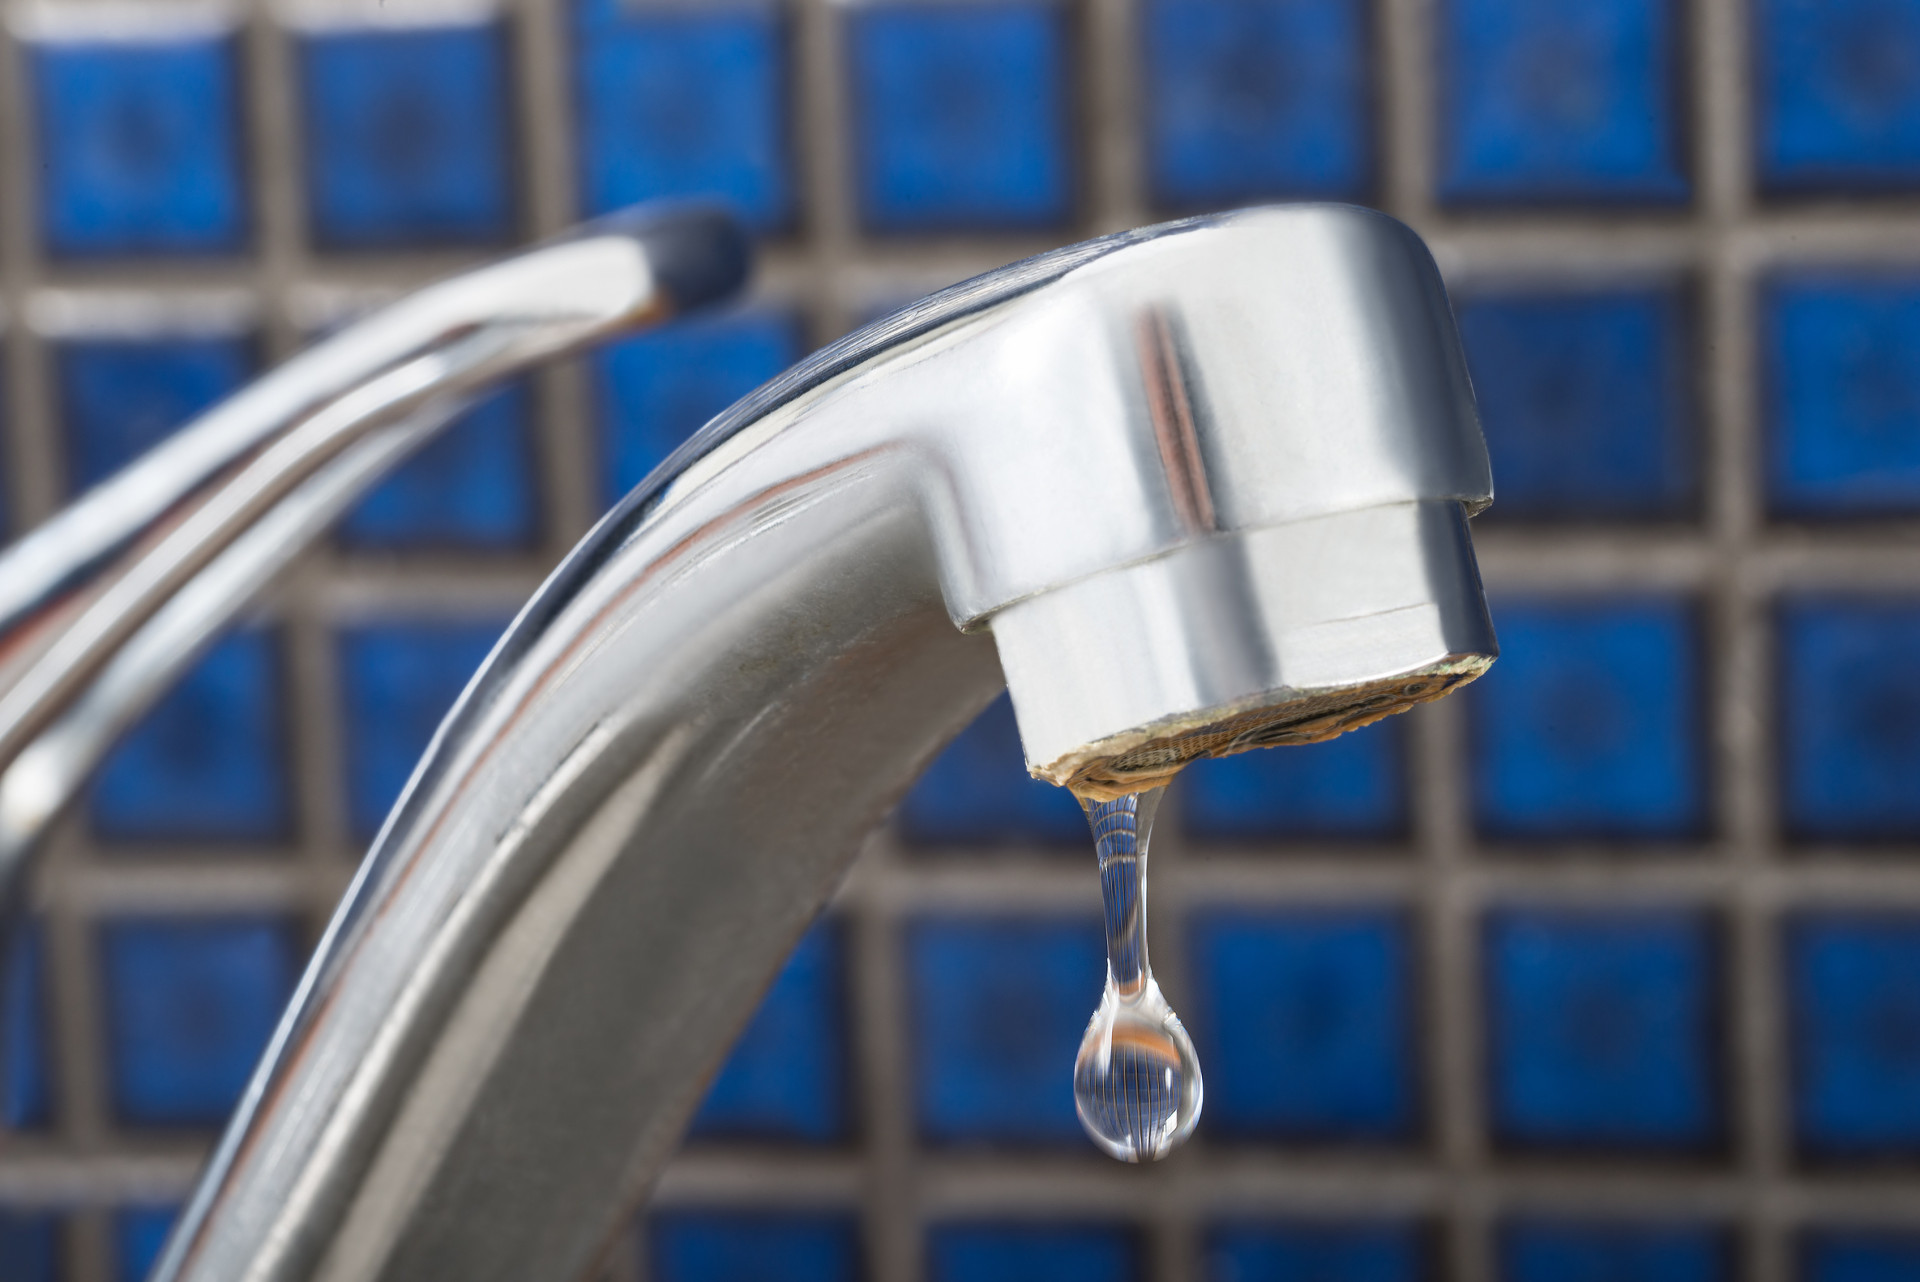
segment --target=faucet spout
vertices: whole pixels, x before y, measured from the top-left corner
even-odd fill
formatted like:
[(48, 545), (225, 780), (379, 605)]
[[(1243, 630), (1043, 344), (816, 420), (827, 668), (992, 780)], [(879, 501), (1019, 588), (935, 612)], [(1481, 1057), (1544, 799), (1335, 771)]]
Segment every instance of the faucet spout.
[(936, 751), (1009, 682), (1032, 769), (1088, 793), (1146, 786), (1198, 756), (1324, 736), (1438, 694), (1483, 670), (1495, 654), (1465, 521), (1491, 498), (1487, 462), (1443, 289), (1420, 241), (1393, 220), (1348, 206), (1301, 206), (1190, 220), (1063, 249), (955, 287), (825, 350), (716, 419), (605, 518), (527, 605), (444, 723), (351, 888), (158, 1270), (161, 1279), (531, 1279), (585, 1275), (673, 1151), (708, 1079), (791, 945), (829, 896), (862, 840)]

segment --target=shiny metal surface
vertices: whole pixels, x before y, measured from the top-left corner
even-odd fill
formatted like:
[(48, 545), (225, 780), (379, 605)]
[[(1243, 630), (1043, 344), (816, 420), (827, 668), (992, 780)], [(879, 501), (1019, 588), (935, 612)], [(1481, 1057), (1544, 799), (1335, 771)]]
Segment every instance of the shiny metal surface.
[(1135, 754), (1166, 736), (1234, 716), (1285, 733), (1305, 706), (1325, 720), (1381, 714), (1413, 697), (1381, 681), (1439, 691), (1493, 657), (1464, 518), (1490, 498), (1486, 460), (1439, 278), (1418, 240), (1396, 222), (1356, 208), (1324, 206), (1253, 211), (1129, 233), (1034, 259), (946, 291), (819, 354), (716, 420), (602, 521), (525, 609), (451, 713), (367, 859), (158, 1270), (162, 1279), (533, 1279), (583, 1275), (671, 1152), (720, 1055), (873, 823), (1009, 675), (1035, 765), (1073, 736)]
[(745, 241), (728, 220), (710, 210), (634, 210), (560, 241), (430, 287), (316, 346), (227, 401), (0, 555), (0, 630), (10, 651), (0, 675), (0, 903), (13, 900), (37, 842), (114, 742), (237, 612), (366, 489), (455, 416), (474, 391), (520, 368), (666, 316), (735, 288), (745, 276)]

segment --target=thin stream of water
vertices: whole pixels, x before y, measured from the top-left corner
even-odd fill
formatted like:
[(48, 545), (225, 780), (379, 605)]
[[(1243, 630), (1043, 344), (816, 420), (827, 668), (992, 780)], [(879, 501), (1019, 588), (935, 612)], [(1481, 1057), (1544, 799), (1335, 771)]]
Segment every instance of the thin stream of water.
[(1158, 1160), (1189, 1137), (1198, 1119), (1203, 1095), (1201, 1072), (1189, 1036), (1152, 977), (1146, 933), (1146, 864), (1151, 827), (1164, 787), (1108, 801), (1080, 798), (1094, 836), (1102, 887), (1108, 958), (1106, 986), (1077, 1054), (1074, 1073), (1076, 1107), (1081, 1122), (1096, 1145), (1116, 1159), (1131, 1162)]

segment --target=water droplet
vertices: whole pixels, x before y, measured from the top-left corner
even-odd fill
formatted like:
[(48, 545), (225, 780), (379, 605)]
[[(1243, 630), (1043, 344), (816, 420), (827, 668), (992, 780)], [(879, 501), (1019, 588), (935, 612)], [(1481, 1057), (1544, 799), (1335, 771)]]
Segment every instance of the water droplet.
[(1152, 821), (1164, 787), (1107, 801), (1081, 800), (1094, 835), (1102, 884), (1109, 965), (1104, 992), (1079, 1049), (1073, 1073), (1078, 1117), (1096, 1145), (1115, 1158), (1133, 1163), (1160, 1159), (1190, 1136), (1202, 1109), (1202, 1079), (1197, 1057), (1181, 1021), (1162, 995), (1149, 967), (1145, 924), (1146, 862)]

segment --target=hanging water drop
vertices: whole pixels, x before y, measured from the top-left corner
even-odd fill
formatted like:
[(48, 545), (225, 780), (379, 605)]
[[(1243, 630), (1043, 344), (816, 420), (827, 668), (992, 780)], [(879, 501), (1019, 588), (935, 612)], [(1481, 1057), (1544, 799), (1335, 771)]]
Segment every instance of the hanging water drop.
[(1074, 1073), (1076, 1107), (1081, 1123), (1098, 1147), (1119, 1160), (1137, 1162), (1161, 1159), (1190, 1135), (1199, 1117), (1203, 1095), (1201, 1072), (1188, 1034), (1160, 991), (1149, 966), (1145, 922), (1146, 862), (1152, 822), (1164, 787), (1106, 802), (1080, 798), (1094, 835), (1102, 886), (1108, 956), (1106, 986), (1077, 1054)]

